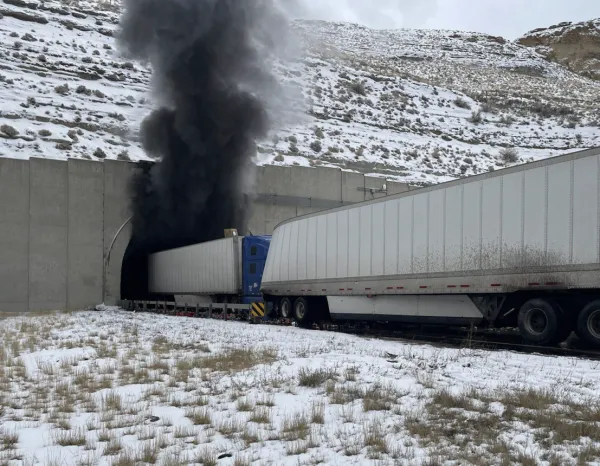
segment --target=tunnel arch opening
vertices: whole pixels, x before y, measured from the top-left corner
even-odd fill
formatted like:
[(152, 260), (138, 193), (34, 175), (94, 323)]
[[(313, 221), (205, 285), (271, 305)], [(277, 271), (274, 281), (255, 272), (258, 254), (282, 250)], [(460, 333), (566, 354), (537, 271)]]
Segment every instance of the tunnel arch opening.
[[(174, 300), (173, 296), (157, 295), (150, 292), (148, 285), (149, 255), (158, 252), (222, 238), (226, 229), (234, 228), (239, 232), (245, 231), (252, 211), (252, 197), (239, 186), (226, 177), (213, 188), (204, 199), (201, 193), (191, 194), (186, 190), (185, 185), (197, 183), (197, 180), (183, 178), (183, 186), (176, 184), (172, 186), (160, 183), (159, 162), (140, 162), (130, 181), (129, 192), (132, 213), (131, 222), (131, 237), (123, 255), (120, 280), (121, 300), (138, 300), (157, 301)], [(185, 168), (176, 167), (179, 171)]]
[(153, 161), (138, 161), (135, 172), (129, 181), (128, 192), (132, 213), (131, 220), (131, 235), (122, 258), (120, 280), (120, 294), (121, 300), (145, 300), (160, 301), (169, 300), (172, 296), (157, 295), (149, 292), (148, 283), (148, 256), (153, 253), (165, 248), (159, 243), (158, 244), (148, 232), (150, 226), (141, 224), (136, 214), (136, 206), (140, 205), (140, 199), (149, 196), (153, 169), (158, 163)]
[(156, 251), (144, 247), (132, 237), (129, 242), (124, 254), (121, 268), (120, 287), (122, 300), (168, 301), (172, 301), (175, 297), (171, 295), (161, 295), (150, 293), (148, 285), (148, 255)]

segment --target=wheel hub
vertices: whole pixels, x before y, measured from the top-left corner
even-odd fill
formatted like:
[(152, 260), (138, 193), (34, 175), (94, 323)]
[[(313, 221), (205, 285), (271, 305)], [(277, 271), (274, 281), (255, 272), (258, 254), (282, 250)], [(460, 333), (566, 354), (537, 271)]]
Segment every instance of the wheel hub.
[(301, 320), (304, 318), (305, 312), (305, 308), (304, 303), (300, 302), (296, 304), (296, 314), (297, 318)]
[(528, 331), (533, 334), (539, 335), (543, 333), (546, 329), (548, 324), (548, 320), (545, 313), (542, 309), (536, 308), (532, 308), (529, 312), (525, 321), (525, 325)]
[(287, 301), (283, 301), (281, 304), (281, 316), (284, 318), (289, 318), (290, 310), (290, 306), (288, 302)]
[(595, 338), (600, 339), (600, 309), (599, 309), (592, 312), (589, 316), (587, 322), (587, 327), (590, 334)]

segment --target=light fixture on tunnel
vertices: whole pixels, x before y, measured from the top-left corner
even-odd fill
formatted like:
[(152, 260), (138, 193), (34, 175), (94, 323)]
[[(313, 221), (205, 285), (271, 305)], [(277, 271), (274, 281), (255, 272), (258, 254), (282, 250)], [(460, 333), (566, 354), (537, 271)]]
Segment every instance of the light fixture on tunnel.
[(233, 228), (231, 229), (224, 229), (224, 237), (227, 238), (232, 237), (236, 237), (238, 236), (238, 232), (237, 229)]
[(376, 193), (385, 193), (387, 196), (387, 184), (383, 183), (381, 187), (381, 188), (358, 187), (357, 188), (358, 191), (369, 192), (373, 195)]

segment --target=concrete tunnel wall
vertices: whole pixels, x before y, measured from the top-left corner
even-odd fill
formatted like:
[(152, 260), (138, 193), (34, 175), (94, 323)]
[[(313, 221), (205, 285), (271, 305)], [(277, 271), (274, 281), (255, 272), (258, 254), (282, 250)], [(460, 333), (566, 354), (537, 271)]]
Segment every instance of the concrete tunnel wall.
[[(0, 158), (0, 312), (13, 312), (84, 309), (100, 303), (115, 304), (120, 300), (120, 288), (122, 260), (130, 239), (128, 182), (136, 167), (136, 163), (120, 161), (55, 160), (35, 158), (27, 160)], [(257, 196), (248, 228), (252, 234), (270, 234), (279, 222), (303, 214), (387, 195), (381, 191), (383, 183), (387, 183), (387, 194), (395, 194), (410, 189), (405, 184), (329, 168), (285, 167), (267, 166), (258, 168)], [(109, 265), (104, 273), (104, 262), (112, 242)]]

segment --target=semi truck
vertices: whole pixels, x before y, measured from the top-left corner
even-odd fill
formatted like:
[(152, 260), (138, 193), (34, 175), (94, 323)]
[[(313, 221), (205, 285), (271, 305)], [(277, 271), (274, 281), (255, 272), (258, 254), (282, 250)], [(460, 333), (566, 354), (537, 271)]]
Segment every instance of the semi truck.
[(525, 341), (537, 344), (552, 345), (564, 340), (573, 330), (582, 339), (594, 345), (600, 345), (600, 149), (592, 149), (507, 168), (416, 190), (297, 217), (280, 223), (273, 231), (260, 288), (267, 306), (303, 325), (319, 320), (485, 326), (518, 328)]
[(259, 317), (264, 315), (264, 303), (260, 289), (261, 281), (271, 237), (267, 235), (239, 236), (234, 231), (231, 236), (216, 240), (158, 252), (148, 256), (148, 290), (155, 295), (172, 296), (175, 302), (204, 307), (209, 306), (221, 308), (226, 304), (228, 309), (247, 310)]

